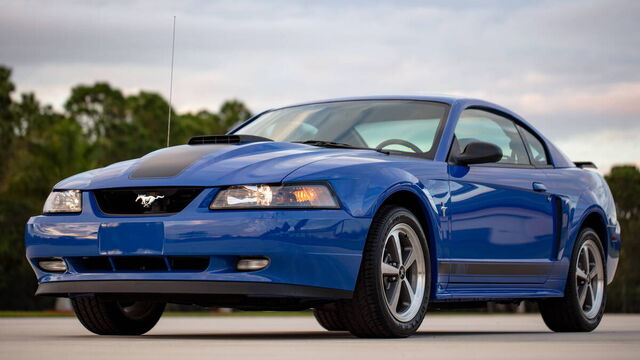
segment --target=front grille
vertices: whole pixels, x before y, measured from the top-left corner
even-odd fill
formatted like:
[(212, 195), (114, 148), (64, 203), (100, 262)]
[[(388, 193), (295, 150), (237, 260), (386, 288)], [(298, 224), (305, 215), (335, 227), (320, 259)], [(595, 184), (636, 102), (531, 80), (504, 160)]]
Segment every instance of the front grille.
[(128, 272), (201, 272), (206, 270), (209, 266), (210, 258), (206, 256), (106, 256), (88, 256), (84, 257), (72, 257), (65, 259), (70, 262), (75, 270), (80, 273), (91, 272), (115, 272), (119, 271)]
[(124, 271), (167, 271), (168, 267), (165, 262), (164, 258), (160, 257), (148, 256), (123, 256), (119, 257), (112, 257), (113, 266), (115, 270)]
[(135, 215), (158, 214), (168, 214), (177, 213), (181, 211), (196, 197), (200, 194), (203, 188), (119, 188), (117, 189), (103, 189), (94, 191), (94, 195), (101, 211), (106, 214), (113, 215)]

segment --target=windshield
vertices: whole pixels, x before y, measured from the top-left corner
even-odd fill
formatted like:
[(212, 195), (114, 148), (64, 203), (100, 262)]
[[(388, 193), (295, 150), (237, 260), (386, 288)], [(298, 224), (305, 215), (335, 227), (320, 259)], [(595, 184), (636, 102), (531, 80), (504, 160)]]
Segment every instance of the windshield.
[(428, 101), (396, 100), (362, 100), (358, 101), (342, 101), (298, 106), (271, 111), (264, 114), (234, 133), (261, 136), (277, 141), (290, 142), (321, 141), (339, 143), (361, 148), (380, 148), (397, 151), (422, 154), (428, 157), (435, 151), (434, 146), (436, 136), (447, 110), (447, 105)]

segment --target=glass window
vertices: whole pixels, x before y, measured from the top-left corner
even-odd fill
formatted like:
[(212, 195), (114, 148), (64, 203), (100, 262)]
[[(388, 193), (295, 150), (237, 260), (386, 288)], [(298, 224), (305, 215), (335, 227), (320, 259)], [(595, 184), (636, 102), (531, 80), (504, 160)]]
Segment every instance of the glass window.
[[(401, 139), (406, 140), (418, 146), (423, 152), (431, 149), (436, 131), (440, 122), (435, 119), (416, 119), (412, 120), (402, 120), (367, 123), (356, 125), (354, 129), (365, 142), (367, 147), (373, 148), (385, 141), (391, 139)], [(408, 148), (399, 144), (393, 144), (385, 147), (385, 149), (403, 151), (407, 151)]]
[(518, 126), (522, 133), (524, 137), (531, 160), (532, 164), (538, 166), (544, 166), (548, 165), (548, 162), (546, 154), (545, 148), (540, 140), (534, 135), (527, 130), (519, 126)]
[(355, 147), (375, 148), (387, 140), (401, 140), (384, 147), (388, 150), (394, 150), (408, 152), (417, 152), (410, 147), (401, 144), (402, 141), (411, 143), (427, 157), (432, 157), (437, 131), (447, 111), (447, 105), (428, 101), (394, 100), (362, 100), (360, 101), (343, 101), (296, 106), (272, 111), (266, 113), (240, 129), (234, 134), (245, 134), (261, 136), (277, 141), (296, 142), (315, 140), (337, 142), (351, 145)]
[(478, 141), (491, 143), (496, 145), (502, 150), (503, 156), (498, 163), (502, 164), (525, 165), (530, 165), (529, 159), (523, 142), (513, 121), (501, 116), (486, 111), (475, 109), (470, 109), (464, 111), (461, 115), (456, 127), (455, 134), (454, 149), (452, 150), (462, 152), (469, 143)]

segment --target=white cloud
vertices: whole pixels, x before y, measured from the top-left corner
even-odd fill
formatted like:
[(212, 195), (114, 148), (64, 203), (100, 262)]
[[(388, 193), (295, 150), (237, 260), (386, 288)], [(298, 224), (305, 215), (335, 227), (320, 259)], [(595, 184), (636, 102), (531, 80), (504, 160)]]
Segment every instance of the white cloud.
[(634, 164), (640, 167), (640, 126), (623, 130), (610, 130), (583, 134), (565, 139), (556, 140), (556, 145), (560, 148), (574, 161), (592, 161), (597, 165), (600, 172), (606, 175), (612, 166), (627, 164)]
[(547, 92), (527, 92), (508, 96), (503, 99), (512, 103), (523, 113), (531, 115), (545, 115), (572, 112), (586, 115), (597, 116), (619, 117), (636, 116), (640, 115), (640, 82), (630, 82), (628, 83), (620, 83), (606, 84), (602, 86), (578, 87), (566, 87), (559, 89), (554, 88)]
[[(510, 108), (524, 116), (553, 140), (565, 141), (568, 153), (582, 149), (579, 140), (597, 134), (637, 128), (640, 98), (640, 34), (637, 30), (640, 1), (545, 1), (429, 2), (342, 2), (250, 1), (178, 2), (161, 1), (99, 2), (75, 1), (48, 2), (26, 1), (0, 1), (0, 62), (13, 67), (19, 91), (35, 91), (42, 101), (62, 105), (72, 85), (105, 80), (129, 93), (143, 88), (167, 95), (172, 15), (177, 15), (176, 63), (174, 83), (174, 103), (179, 110), (215, 109), (225, 98), (242, 98), (254, 111), (301, 101), (342, 96), (384, 94), (454, 94), (484, 98)], [(606, 143), (612, 149), (622, 149), (630, 139)]]

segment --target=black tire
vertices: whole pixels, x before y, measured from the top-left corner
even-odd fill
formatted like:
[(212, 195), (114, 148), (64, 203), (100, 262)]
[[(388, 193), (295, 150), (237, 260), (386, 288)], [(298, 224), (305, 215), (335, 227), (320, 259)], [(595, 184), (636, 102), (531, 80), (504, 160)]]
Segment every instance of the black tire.
[[(375, 217), (370, 228), (362, 259), (359, 275), (353, 297), (350, 301), (338, 304), (339, 314), (343, 314), (342, 320), (348, 329), (354, 336), (372, 338), (398, 338), (407, 337), (415, 333), (421, 324), (426, 314), (431, 284), (430, 257), (425, 234), (417, 218), (407, 209), (397, 206), (384, 206)], [(417, 235), (420, 243), (423, 257), (425, 269), (425, 286), (423, 295), (419, 300), (416, 316), (406, 321), (400, 321), (392, 314), (387, 305), (387, 299), (381, 281), (382, 272), (380, 264), (384, 255), (384, 247), (390, 230), (395, 226), (402, 223), (409, 225)]]
[[(541, 314), (545, 323), (552, 331), (559, 332), (589, 332), (594, 330), (599, 324), (603, 316), (606, 302), (606, 295), (607, 279), (605, 258), (600, 239), (596, 232), (590, 228), (584, 228), (579, 234), (573, 250), (565, 291), (565, 297), (545, 300), (539, 302), (539, 306)], [(593, 317), (589, 318), (585, 313), (579, 299), (578, 293), (577, 264), (581, 248), (588, 241), (594, 242), (597, 246), (597, 250), (603, 265), (602, 299), (600, 305), (599, 311)]]
[(165, 307), (165, 303), (147, 302), (132, 302), (122, 304), (116, 301), (108, 301), (95, 297), (77, 297), (71, 299), (72, 305), (78, 319), (87, 330), (99, 335), (141, 335), (147, 332), (153, 328), (161, 317)]
[(337, 310), (331, 311), (333, 310), (314, 309), (313, 313), (318, 323), (325, 329), (329, 331), (346, 331), (347, 328), (342, 318)]

